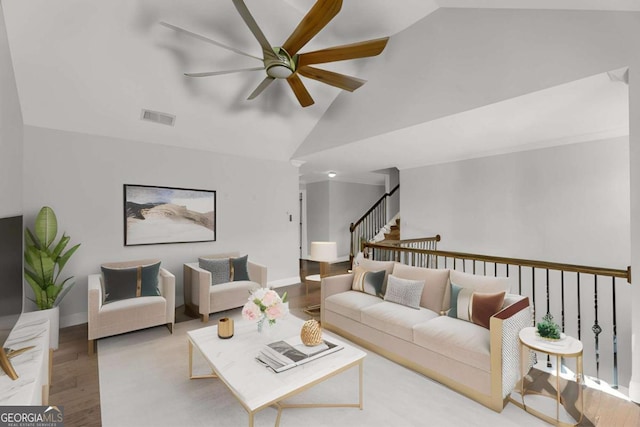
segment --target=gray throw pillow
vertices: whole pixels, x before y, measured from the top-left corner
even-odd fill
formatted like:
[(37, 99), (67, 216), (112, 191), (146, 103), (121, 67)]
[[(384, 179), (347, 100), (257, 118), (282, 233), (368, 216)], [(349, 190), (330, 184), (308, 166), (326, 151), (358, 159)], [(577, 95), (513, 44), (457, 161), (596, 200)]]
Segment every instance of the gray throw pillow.
[(424, 281), (418, 280), (412, 280), (402, 279), (392, 275), (389, 275), (384, 300), (404, 305), (419, 310), (422, 293), (424, 288)]
[(103, 304), (109, 303), (115, 301), (143, 296), (157, 296), (161, 294), (158, 288), (158, 277), (160, 266), (160, 262), (150, 265), (124, 268), (117, 268), (101, 267), (103, 276), (104, 292)]
[(250, 280), (248, 270), (248, 255), (236, 258), (231, 258), (231, 277), (230, 275), (232, 281), (246, 281)]
[(230, 262), (229, 258), (209, 259), (199, 258), (199, 267), (208, 271), (211, 273), (211, 286), (224, 283), (228, 283), (230, 280)]

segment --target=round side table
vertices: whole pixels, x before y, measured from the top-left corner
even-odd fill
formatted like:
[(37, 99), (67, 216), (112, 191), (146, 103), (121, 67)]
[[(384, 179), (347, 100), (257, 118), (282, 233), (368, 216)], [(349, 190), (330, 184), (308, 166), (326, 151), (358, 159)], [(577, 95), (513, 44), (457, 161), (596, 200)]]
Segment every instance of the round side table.
[[(519, 336), (521, 357), (520, 362), (522, 375), (521, 384), (522, 407), (528, 412), (556, 426), (576, 426), (583, 420), (583, 394), (582, 390), (583, 380), (583, 345), (578, 339), (568, 336), (559, 341), (549, 341), (537, 336), (535, 327), (527, 327), (520, 331)], [(555, 396), (542, 393), (539, 391), (527, 390), (526, 377), (529, 371), (529, 350), (544, 353), (555, 358)], [(562, 358), (576, 358), (576, 379), (578, 391), (577, 400), (580, 406), (578, 419), (573, 423), (560, 420), (560, 404), (566, 409), (560, 389), (560, 375), (562, 363)], [(555, 418), (526, 405), (524, 397), (528, 394), (535, 394), (555, 398), (556, 402)]]

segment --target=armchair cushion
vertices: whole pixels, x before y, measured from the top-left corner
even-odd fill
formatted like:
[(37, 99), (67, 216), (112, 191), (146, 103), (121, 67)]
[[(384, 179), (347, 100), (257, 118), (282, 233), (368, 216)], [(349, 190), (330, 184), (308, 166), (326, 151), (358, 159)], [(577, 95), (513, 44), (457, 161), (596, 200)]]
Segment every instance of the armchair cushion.
[(210, 285), (218, 285), (224, 283), (228, 283), (231, 275), (230, 260), (229, 258), (210, 259), (203, 258), (199, 258), (199, 267), (210, 272), (211, 274), (211, 281)]
[(230, 258), (231, 273), (230, 276), (231, 281), (246, 281), (250, 280), (249, 276), (248, 267), (248, 255), (243, 255), (245, 256), (234, 258)]
[(104, 290), (103, 295), (103, 303), (106, 304), (115, 301), (131, 298), (147, 296), (159, 296), (160, 292), (158, 288), (158, 276), (160, 268), (160, 261), (149, 265), (140, 265), (132, 267), (126, 267), (122, 268), (101, 266)]

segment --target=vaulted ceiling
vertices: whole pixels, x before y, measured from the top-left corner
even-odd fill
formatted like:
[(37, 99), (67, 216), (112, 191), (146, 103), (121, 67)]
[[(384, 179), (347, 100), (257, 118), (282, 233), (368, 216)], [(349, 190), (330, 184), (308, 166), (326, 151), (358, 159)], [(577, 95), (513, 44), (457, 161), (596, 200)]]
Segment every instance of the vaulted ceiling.
[[(548, 19), (588, 20), (596, 13), (640, 12), (640, 1), (629, 0), (346, 0), (336, 18), (303, 48), (301, 52), (385, 36), (392, 38), (381, 56), (332, 64), (324, 68), (369, 80), (353, 94), (310, 80), (304, 81), (316, 104), (302, 109), (286, 84), (278, 80), (253, 101), (245, 100), (264, 77), (263, 70), (203, 78), (186, 78), (183, 73), (261, 66), (259, 62), (161, 26), (162, 20), (260, 57), (260, 47), (229, 0), (106, 0), (1, 0), (24, 121), (28, 125), (282, 161), (298, 160), (303, 181), (322, 180), (327, 169), (337, 170), (345, 180), (379, 183), (381, 177), (371, 171), (392, 167), (405, 168), (548, 145), (628, 134), (628, 99), (625, 84), (614, 84), (604, 71), (586, 66), (583, 73), (564, 73), (549, 67), (516, 72), (511, 68), (491, 68), (490, 64), (504, 64), (494, 58), (509, 56), (531, 68), (522, 58), (539, 44), (527, 42), (526, 28), (540, 28), (539, 38)], [(272, 45), (281, 44), (313, 4), (315, 0), (246, 0), (246, 4)], [(140, 121), (142, 108), (176, 115), (174, 127)], [(514, 36), (525, 40), (520, 46), (507, 39)], [(505, 39), (496, 50), (496, 37)]]

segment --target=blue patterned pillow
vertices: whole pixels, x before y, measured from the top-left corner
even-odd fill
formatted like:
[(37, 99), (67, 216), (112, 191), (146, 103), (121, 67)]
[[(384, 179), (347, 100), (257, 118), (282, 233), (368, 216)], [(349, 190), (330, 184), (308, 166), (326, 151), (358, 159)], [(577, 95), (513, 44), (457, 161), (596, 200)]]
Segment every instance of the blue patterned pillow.
[(421, 280), (409, 280), (399, 278), (393, 275), (389, 275), (386, 291), (384, 297), (385, 301), (388, 301), (400, 304), (416, 309), (420, 309), (420, 303), (425, 282)]
[(208, 271), (211, 273), (211, 286), (215, 285), (229, 282), (231, 270), (230, 265), (230, 259), (228, 258), (211, 259), (199, 258), (199, 267)]

